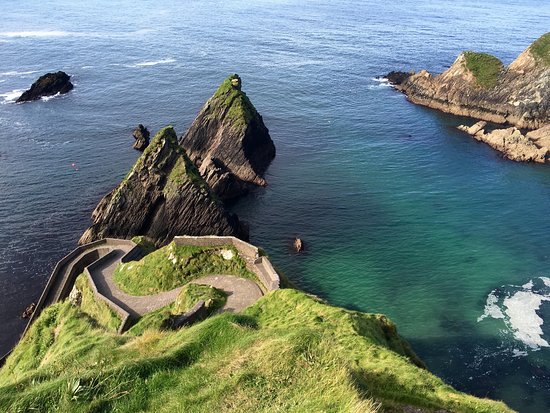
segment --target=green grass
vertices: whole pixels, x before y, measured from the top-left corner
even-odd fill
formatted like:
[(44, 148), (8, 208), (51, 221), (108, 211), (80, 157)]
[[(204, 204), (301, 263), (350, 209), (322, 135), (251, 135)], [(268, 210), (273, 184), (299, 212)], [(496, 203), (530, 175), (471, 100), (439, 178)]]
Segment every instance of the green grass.
[(149, 254), (157, 249), (153, 240), (146, 236), (145, 236), (139, 235), (141, 236), (135, 236), (130, 240), (133, 242), (142, 250), (144, 255), (148, 255)]
[(81, 311), (88, 315), (99, 323), (101, 326), (110, 331), (117, 332), (121, 322), (121, 320), (117, 313), (110, 308), (104, 301), (95, 297), (88, 280), (85, 274), (81, 274), (76, 278), (75, 287), (82, 293)]
[(163, 330), (173, 316), (183, 314), (190, 310), (201, 300), (205, 301), (205, 305), (210, 315), (226, 303), (226, 296), (224, 292), (207, 285), (188, 284), (183, 288), (174, 302), (160, 309), (154, 311), (143, 316), (135, 325), (130, 328), (127, 334), (136, 335), (140, 335), (149, 330)]
[[(114, 273), (115, 282), (125, 292), (135, 295), (147, 295), (170, 290), (183, 285), (194, 279), (207, 275), (220, 274), (233, 275), (253, 279), (257, 277), (246, 268), (246, 263), (237, 253), (236, 249), (232, 246), (222, 247), (177, 246), (173, 241), (172, 243), (151, 253), (139, 261), (134, 261), (119, 265)], [(235, 256), (230, 260), (225, 259), (219, 254), (222, 249), (231, 250)]]
[(67, 303), (55, 304), (43, 313), (0, 371), (0, 411), (81, 412), (206, 412), (375, 412), (378, 406), (385, 411), (407, 405), (430, 410), (443, 409), (454, 412), (511, 412), (504, 404), (461, 394), (410, 360), (417, 360), (405, 342), (396, 335), (395, 326), (383, 316), (356, 312), (330, 306), (299, 291), (287, 289), (271, 292), (241, 314), (226, 313), (214, 316), (193, 326), (176, 331), (146, 330), (139, 336), (111, 334)]
[(248, 125), (253, 118), (257, 116), (257, 111), (245, 93), (232, 85), (232, 80), (238, 77), (238, 75), (234, 74), (225, 79), (214, 94), (210, 101), (212, 102), (216, 102), (220, 109), (226, 112), (226, 118), (231, 122), (233, 126), (238, 128)]
[(504, 67), (501, 61), (497, 58), (489, 54), (469, 51), (464, 53), (466, 69), (469, 69), (474, 76), (478, 85), (488, 89), (495, 87), (498, 82), (498, 78)]
[(550, 31), (539, 38), (530, 46), (530, 50), (536, 59), (546, 66), (550, 66)]

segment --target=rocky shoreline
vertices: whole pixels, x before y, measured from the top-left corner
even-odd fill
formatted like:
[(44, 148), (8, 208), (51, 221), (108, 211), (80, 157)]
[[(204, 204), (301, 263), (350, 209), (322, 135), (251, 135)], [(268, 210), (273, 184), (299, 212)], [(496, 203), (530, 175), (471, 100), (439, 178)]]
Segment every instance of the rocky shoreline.
[[(465, 116), (497, 124), (508, 125), (513, 127), (486, 133), (481, 131), (486, 125), (463, 126), (460, 129), (500, 151), (508, 158), (517, 161), (530, 161), (544, 163), (548, 161), (550, 145), (547, 138), (550, 121), (550, 33), (545, 33), (525, 50), (507, 68), (495, 57), (484, 53), (462, 52), (448, 70), (435, 76), (424, 70), (417, 72), (390, 72), (386, 77), (394, 88), (404, 93), (411, 102), (456, 115)], [(522, 133), (520, 129), (536, 131), (531, 133)]]

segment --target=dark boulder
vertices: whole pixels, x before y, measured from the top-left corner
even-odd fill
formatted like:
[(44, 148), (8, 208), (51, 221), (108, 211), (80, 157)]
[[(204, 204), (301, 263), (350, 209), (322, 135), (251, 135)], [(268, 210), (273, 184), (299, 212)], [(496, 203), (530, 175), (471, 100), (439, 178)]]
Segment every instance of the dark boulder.
[(149, 130), (140, 123), (133, 132), (133, 136), (135, 141), (133, 148), (142, 152), (146, 149), (150, 142), (149, 138), (150, 134)]
[(62, 94), (66, 93), (73, 89), (73, 85), (70, 81), (70, 76), (61, 70), (55, 73), (48, 73), (38, 78), (38, 80), (32, 84), (31, 88), (26, 91), (17, 99), (16, 103), (26, 102), (36, 100), (46, 96), (52, 96), (59, 93)]
[(397, 71), (392, 71), (385, 76), (389, 83), (393, 85), (400, 85), (407, 79), (411, 76), (411, 73), (407, 72)]

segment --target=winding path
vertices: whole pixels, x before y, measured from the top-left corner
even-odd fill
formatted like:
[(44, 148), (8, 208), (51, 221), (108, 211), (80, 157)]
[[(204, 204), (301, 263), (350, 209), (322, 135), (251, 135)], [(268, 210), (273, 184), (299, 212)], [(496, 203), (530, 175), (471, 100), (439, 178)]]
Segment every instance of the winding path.
[[(121, 245), (113, 251), (107, 259), (99, 266), (94, 266), (90, 271), (90, 275), (96, 285), (98, 292), (125, 310), (134, 317), (138, 317), (172, 303), (176, 298), (183, 287), (179, 287), (169, 291), (152, 295), (136, 296), (128, 294), (119, 289), (114, 280), (114, 271), (121, 261), (122, 257), (130, 251), (131, 246)], [(191, 282), (197, 284), (210, 285), (223, 291), (227, 294), (227, 300), (221, 311), (235, 312), (240, 311), (257, 301), (263, 294), (257, 284), (253, 281), (229, 275), (212, 275), (199, 278)]]

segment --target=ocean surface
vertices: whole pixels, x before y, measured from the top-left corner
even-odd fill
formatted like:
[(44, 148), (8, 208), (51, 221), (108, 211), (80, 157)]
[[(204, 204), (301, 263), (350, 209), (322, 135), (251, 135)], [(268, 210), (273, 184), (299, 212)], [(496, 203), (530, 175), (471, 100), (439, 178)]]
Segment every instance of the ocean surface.
[[(28, 304), (37, 300), (55, 262), (71, 250), (90, 221), (91, 211), (103, 195), (120, 182), (137, 158), (130, 132), (140, 122), (154, 131), (170, 123), (182, 135), (206, 100), (229, 73), (239, 73), (245, 90), (263, 116), (278, 150), (266, 177), (270, 185), (238, 201), (231, 208), (250, 224), (251, 240), (266, 249), (278, 267), (299, 287), (342, 307), (387, 314), (431, 370), (453, 386), (476, 395), (500, 399), (522, 412), (550, 412), (550, 166), (514, 163), (455, 129), (464, 119), (413, 105), (377, 77), (394, 69), (444, 71), (463, 49), (490, 52), (508, 63), (550, 27), (550, 4), (546, 1), (347, 1), (173, 1), (113, 2), (36, 1), (0, 1), (0, 256), (0, 354), (14, 345), (25, 324), (20, 315)], [(13, 100), (41, 74), (62, 69), (72, 75), (75, 87), (69, 94), (28, 104), (16, 105)], [(308, 250), (303, 254), (291, 253), (292, 237), (301, 236)]]

